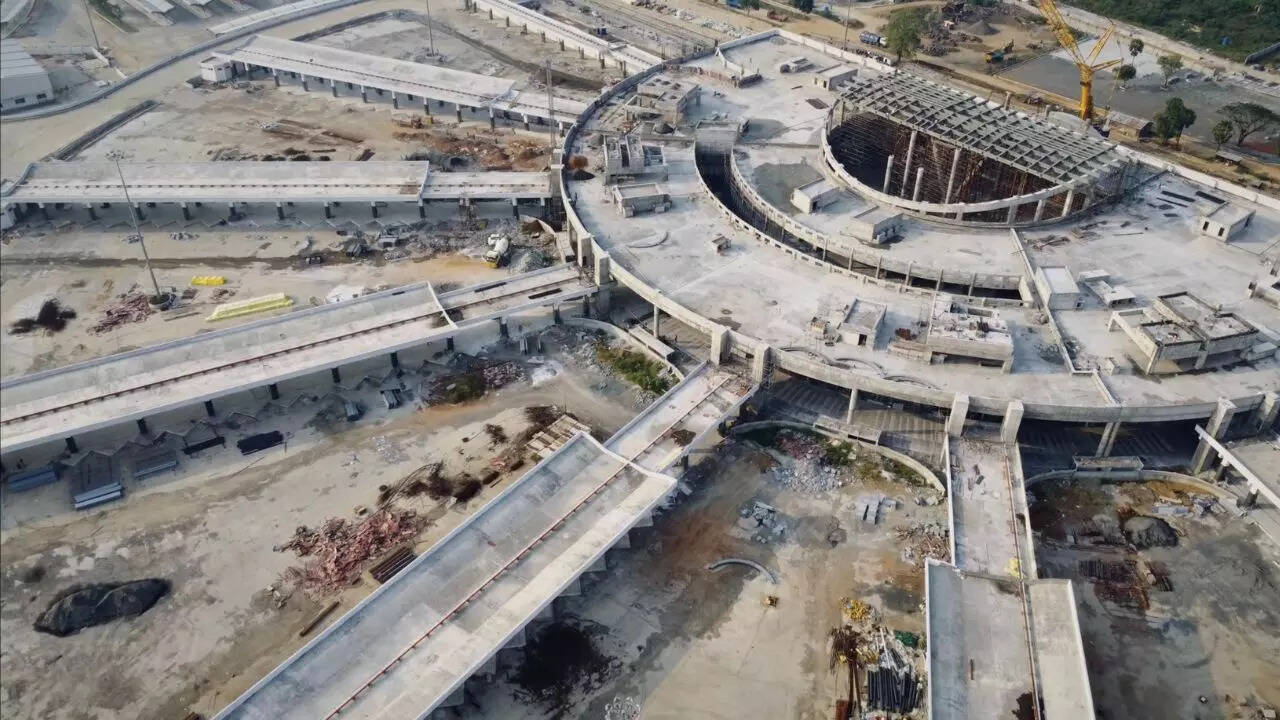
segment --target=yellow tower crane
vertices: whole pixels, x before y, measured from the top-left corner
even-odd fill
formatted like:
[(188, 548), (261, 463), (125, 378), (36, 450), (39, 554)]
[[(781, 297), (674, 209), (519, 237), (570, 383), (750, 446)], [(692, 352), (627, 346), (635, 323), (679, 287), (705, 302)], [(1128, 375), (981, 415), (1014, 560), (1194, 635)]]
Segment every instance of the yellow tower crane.
[(1095, 64), (1096, 59), (1116, 30), (1113, 25), (1108, 27), (1099, 38), (1087, 57), (1081, 51), (1073, 32), (1063, 17), (1054, 0), (1036, 0), (1049, 25), (1057, 36), (1061, 45), (1070, 53), (1080, 72), (1081, 98), (1080, 105), (1080, 117), (1087, 122), (1093, 122), (1093, 98), (1092, 85), (1094, 74), (1098, 71), (1112, 67), (1121, 63), (1123, 58), (1117, 59)]

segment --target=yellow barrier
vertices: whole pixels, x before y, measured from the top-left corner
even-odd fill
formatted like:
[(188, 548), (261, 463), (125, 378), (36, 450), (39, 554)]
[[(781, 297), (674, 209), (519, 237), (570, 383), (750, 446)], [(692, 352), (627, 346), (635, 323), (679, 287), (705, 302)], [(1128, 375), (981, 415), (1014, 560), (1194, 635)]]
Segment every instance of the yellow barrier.
[(194, 286), (219, 286), (226, 283), (226, 278), (223, 276), (194, 276), (189, 283)]
[(219, 305), (205, 321), (211, 322), (292, 306), (293, 302), (292, 298), (282, 293), (272, 294)]

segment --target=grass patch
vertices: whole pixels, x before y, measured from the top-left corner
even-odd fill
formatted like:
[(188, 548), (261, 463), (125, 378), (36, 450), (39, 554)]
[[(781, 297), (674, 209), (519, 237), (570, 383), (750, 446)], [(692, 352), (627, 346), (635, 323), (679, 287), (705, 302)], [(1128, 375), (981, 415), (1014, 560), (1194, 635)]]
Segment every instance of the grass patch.
[(918, 485), (922, 486), (927, 485), (924, 477), (908, 466), (898, 461), (887, 458), (883, 460), (884, 469), (900, 480), (911, 485)]
[(824, 464), (834, 467), (848, 467), (855, 462), (856, 454), (856, 450), (853, 444), (843, 441), (834, 441), (827, 444), (824, 450), (823, 460)]
[(646, 357), (640, 353), (622, 349), (616, 349), (603, 342), (596, 346), (597, 359), (631, 382), (645, 390), (658, 395), (666, 392), (673, 384), (663, 365)]

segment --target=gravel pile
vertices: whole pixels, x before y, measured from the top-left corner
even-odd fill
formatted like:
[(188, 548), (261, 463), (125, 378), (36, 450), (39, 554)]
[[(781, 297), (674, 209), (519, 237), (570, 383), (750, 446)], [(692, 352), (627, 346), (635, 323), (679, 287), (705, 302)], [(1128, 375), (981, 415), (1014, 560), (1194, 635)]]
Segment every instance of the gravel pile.
[(840, 469), (822, 465), (817, 460), (805, 460), (786, 465), (779, 465), (772, 470), (773, 478), (789, 489), (808, 494), (824, 493), (842, 487), (846, 482)]

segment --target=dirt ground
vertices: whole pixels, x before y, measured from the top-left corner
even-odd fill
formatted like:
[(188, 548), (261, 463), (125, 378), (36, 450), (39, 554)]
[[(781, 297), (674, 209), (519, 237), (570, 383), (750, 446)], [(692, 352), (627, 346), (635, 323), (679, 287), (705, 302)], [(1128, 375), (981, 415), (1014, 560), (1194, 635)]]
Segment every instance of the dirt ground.
[[(1196, 718), (1203, 720), (1258, 717), (1259, 706), (1280, 707), (1280, 637), (1273, 631), (1280, 618), (1280, 552), (1250, 522), (1217, 512), (1205, 517), (1162, 517), (1177, 531), (1177, 545), (1133, 551), (1110, 545), (1067, 545), (1064, 533), (1091, 520), (1099, 527), (1113, 527), (1120, 507), (1150, 517), (1157, 498), (1197, 492), (1196, 488), (1168, 483), (1136, 483), (1104, 486), (1081, 481), (1033, 487), (1032, 523), (1041, 538), (1036, 548), (1041, 575), (1073, 579), (1090, 678), (1099, 718)], [(1141, 582), (1149, 607), (1142, 609), (1139, 602), (1117, 602), (1104, 585), (1083, 575), (1082, 561), (1099, 560), (1116, 564), (1134, 561), (1147, 568), (1166, 566), (1171, 589)]]
[[(826, 718), (848, 691), (846, 669), (830, 670), (828, 632), (845, 622), (841, 607), (845, 598), (868, 602), (888, 628), (923, 633), (923, 572), (918, 560), (905, 560), (893, 527), (945, 521), (945, 505), (917, 506), (913, 498), (929, 491), (886, 476), (821, 493), (801, 493), (784, 486), (771, 474), (775, 459), (750, 442), (729, 439), (684, 478), (671, 508), (656, 516), (652, 527), (632, 531), (630, 549), (610, 552), (607, 572), (584, 578), (582, 596), (556, 600), (557, 621), (592, 629), (606, 668), (579, 684), (566, 707), (531, 706), (522, 699), (519, 677), (523, 662), (515, 652), (498, 655), (507, 677), (480, 695), (465, 715), (484, 718), (603, 717), (606, 704), (629, 698), (644, 707), (644, 718), (758, 717), (765, 718)], [(858, 500), (879, 493), (900, 501), (876, 526), (855, 518)], [(757, 501), (773, 506), (786, 530), (763, 529), (741, 514)], [(757, 561), (778, 575), (777, 586), (747, 567), (732, 566), (712, 572), (706, 566), (729, 556)], [(767, 595), (778, 596), (777, 607), (765, 607)]]
[[(0, 316), (5, 334), (0, 337), (0, 371), (4, 376), (18, 375), (166, 341), (265, 317), (265, 313), (215, 325), (204, 320), (218, 303), (282, 291), (295, 299), (294, 310), (320, 303), (336, 285), (364, 286), (369, 290), (429, 280), (439, 289), (459, 287), (527, 269), (534, 249), (545, 250), (548, 240), (525, 237), (509, 215), (468, 220), (450, 211), (444, 217), (430, 219), (419, 233), (422, 238), (447, 244), (449, 252), (415, 251), (399, 261), (388, 261), (378, 254), (353, 261), (338, 250), (347, 237), (330, 227), (299, 227), (287, 223), (261, 226), (246, 222), (174, 232), (171, 228), (143, 230), (159, 284), (197, 292), (174, 310), (97, 335), (91, 330), (122, 294), (151, 286), (137, 244), (124, 241), (131, 234), (122, 227), (68, 225), (58, 229), (23, 228), (5, 233), (0, 271)], [(7, 331), (14, 321), (34, 315), (49, 297), (78, 314), (61, 332), (14, 335)], [(519, 250), (504, 268), (490, 269), (482, 260), (487, 234), (504, 231), (514, 238)], [(193, 276), (222, 275), (228, 283), (220, 287), (190, 287)], [(309, 266), (302, 257), (322, 253), (326, 262)]]
[[(68, 509), (65, 484), (51, 485), (3, 498), (3, 558), (0, 562), (0, 716), (7, 718), (177, 718), (189, 710), (213, 714), (305, 642), (297, 633), (328, 600), (282, 589), (289, 599), (278, 609), (267, 588), (300, 559), (271, 549), (289, 540), (297, 526), (319, 527), (329, 516), (356, 519), (357, 507), (376, 508), (380, 486), (389, 485), (430, 462), (442, 461), (444, 474), (480, 476), (490, 461), (531, 424), (524, 407), (554, 404), (567, 409), (605, 437), (630, 419), (635, 411), (631, 394), (595, 365), (579, 361), (578, 349), (590, 341), (578, 332), (559, 329), (544, 334), (545, 354), (522, 358), (515, 349), (496, 348), (485, 357), (518, 361), (526, 378), (464, 405), (417, 408), (414, 402), (392, 412), (378, 406), (374, 387), (353, 398), (369, 409), (365, 417), (351, 425), (326, 404), (300, 403), (290, 412), (223, 429), (233, 440), (242, 434), (277, 429), (286, 433), (286, 445), (246, 459), (231, 450), (210, 450), (184, 461), (179, 473), (126, 484), (126, 499), (85, 514)], [(63, 639), (33, 632), (30, 625), (54, 593), (74, 584), (163, 576), (173, 583), (173, 593), (142, 616), (94, 627)], [(459, 506), (420, 495), (395, 501), (430, 520), (415, 547), (420, 552), (522, 472), (517, 470), (484, 487), (478, 496)], [(375, 587), (367, 578), (336, 597), (342, 605), (327, 618), (332, 621)], [(497, 442), (485, 424), (498, 425), (509, 440)]]

